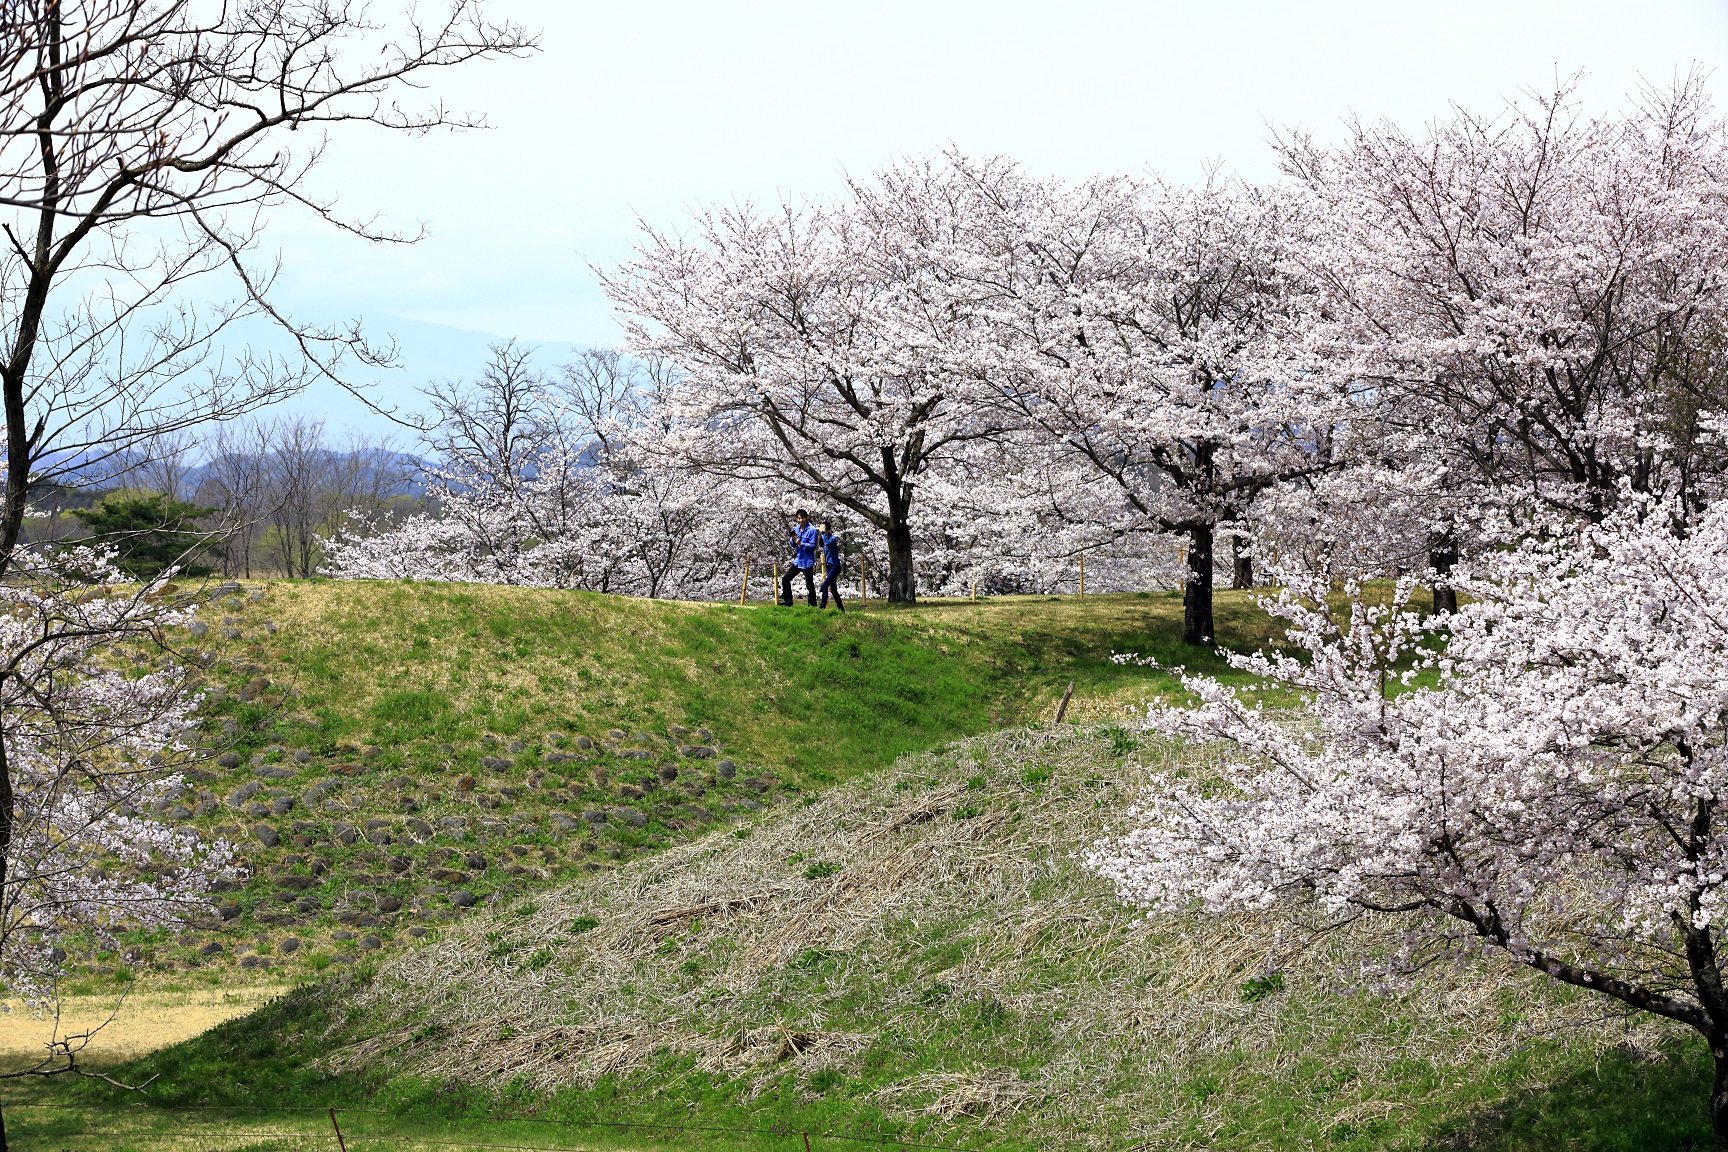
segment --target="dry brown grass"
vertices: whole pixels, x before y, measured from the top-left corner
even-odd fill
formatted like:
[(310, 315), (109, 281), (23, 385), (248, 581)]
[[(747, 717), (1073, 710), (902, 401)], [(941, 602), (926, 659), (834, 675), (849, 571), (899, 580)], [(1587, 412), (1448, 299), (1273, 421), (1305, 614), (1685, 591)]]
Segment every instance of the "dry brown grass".
[(281, 985), (228, 987), (182, 992), (135, 991), (121, 999), (121, 994), (68, 997), (61, 1001), (58, 1017), (34, 1011), (15, 999), (0, 1002), (0, 1069), (24, 1068), (42, 1057), (48, 1040), (85, 1032), (98, 1025), (104, 1025), (81, 1052), (81, 1060), (95, 1064), (121, 1063), (192, 1037), (228, 1019), (245, 1014), (287, 989)]

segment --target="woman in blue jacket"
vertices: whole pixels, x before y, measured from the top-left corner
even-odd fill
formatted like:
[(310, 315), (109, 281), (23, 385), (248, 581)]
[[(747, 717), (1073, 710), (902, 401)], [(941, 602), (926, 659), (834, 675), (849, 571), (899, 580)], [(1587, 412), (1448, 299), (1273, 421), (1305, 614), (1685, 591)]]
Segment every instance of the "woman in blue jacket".
[(820, 537), (824, 556), (825, 576), (821, 586), (821, 607), (825, 609), (831, 591), (836, 606), (842, 613), (846, 611), (838, 589), (837, 582), (841, 569), (841, 544), (839, 536), (833, 533), (831, 522), (825, 519), (822, 523)]

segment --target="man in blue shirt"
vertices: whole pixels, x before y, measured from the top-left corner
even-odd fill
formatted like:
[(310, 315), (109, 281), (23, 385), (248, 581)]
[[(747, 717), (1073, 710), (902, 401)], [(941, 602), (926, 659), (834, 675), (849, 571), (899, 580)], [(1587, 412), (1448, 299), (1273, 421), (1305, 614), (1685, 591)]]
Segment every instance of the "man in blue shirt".
[(830, 592), (832, 592), (836, 607), (843, 613), (846, 611), (837, 587), (837, 580), (841, 570), (841, 540), (833, 531), (831, 521), (823, 520), (821, 528), (821, 544), (823, 551), (825, 573), (821, 588), (821, 608), (826, 609)]
[(796, 511), (796, 523), (791, 533), (793, 557), (782, 577), (781, 586), (781, 604), (791, 606), (793, 602), (792, 584), (796, 574), (802, 573), (804, 580), (808, 605), (815, 607), (817, 602), (812, 574), (815, 564), (815, 555), (819, 542), (820, 533), (810, 521), (807, 511), (801, 508)]

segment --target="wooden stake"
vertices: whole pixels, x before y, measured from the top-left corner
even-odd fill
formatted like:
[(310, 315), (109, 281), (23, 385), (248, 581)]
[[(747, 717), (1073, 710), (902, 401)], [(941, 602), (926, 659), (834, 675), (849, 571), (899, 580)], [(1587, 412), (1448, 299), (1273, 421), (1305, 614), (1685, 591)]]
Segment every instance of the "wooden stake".
[(346, 1146), (344, 1137), (337, 1122), (335, 1107), (329, 1107), (329, 1116), (338, 1141), (341, 1152), (346, 1152)]
[(1070, 681), (1067, 686), (1061, 698), (1055, 720), (1055, 724), (1060, 724), (1063, 720), (1067, 708), (1070, 702), (1075, 686), (1074, 682)]
[(751, 565), (752, 557), (747, 553), (744, 569), (739, 604), (743, 605), (746, 603), (748, 595)]
[(810, 1152), (809, 1136), (808, 1132), (802, 1132), (805, 1152)]
[(1079, 553), (1079, 595), (1083, 597), (1085, 594), (1085, 573), (1084, 552)]
[(773, 585), (772, 594), (778, 606), (781, 593), (781, 586), (778, 562), (776, 561), (773, 566), (772, 573)]
[(860, 596), (860, 603), (867, 601), (868, 597), (867, 570), (867, 565), (863, 557), (860, 555), (860, 579), (861, 583)]
[(971, 600), (975, 602), (977, 599), (977, 585), (975, 580), (971, 587)]

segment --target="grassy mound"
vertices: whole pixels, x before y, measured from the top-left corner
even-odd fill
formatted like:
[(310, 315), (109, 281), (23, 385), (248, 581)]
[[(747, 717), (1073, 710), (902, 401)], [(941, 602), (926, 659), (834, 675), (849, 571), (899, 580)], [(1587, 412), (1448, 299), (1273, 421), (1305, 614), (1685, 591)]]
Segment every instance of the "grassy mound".
[(1012, 729), (903, 759), (892, 771), (834, 788), (617, 869), (496, 906), (341, 982), (310, 989), (136, 1065), (158, 1103), (361, 1103), (447, 1117), (533, 1110), (539, 1119), (636, 1121), (896, 1136), (962, 1147), (1621, 1148), (1704, 1146), (1708, 1072), (1693, 1045), (1656, 1023), (1603, 1018), (1603, 1004), (1493, 962), (1435, 970), (1409, 990), (1375, 992), (1351, 958), (1397, 945), (1395, 927), (1363, 921), (1306, 950), (1283, 945), (1274, 917), (1148, 919), (1122, 906), (1075, 855), (1104, 832), (1151, 773), (1193, 770), (1194, 755), (1113, 727)]
[[(1174, 644), (1181, 604), (1168, 597), (1013, 598), (837, 612), (663, 602), (548, 590), (396, 583), (283, 583), (222, 586), (186, 649), (204, 664), (213, 690), (203, 734), (208, 757), (189, 773), (187, 793), (161, 805), (162, 816), (243, 844), (249, 874), (222, 897), (219, 917), (173, 936), (138, 937), (122, 956), (84, 955), (69, 992), (141, 971), (197, 979), (244, 964), (259, 978), (293, 977), (398, 946), (463, 913), (626, 861), (952, 738), (1048, 712), (1067, 681), (1077, 682), (1076, 714), (1171, 687), (1167, 673), (1112, 664), (1110, 653), (1129, 649), (1216, 667), (1216, 657)], [(1267, 623), (1245, 594), (1221, 597), (1221, 638), (1244, 647), (1264, 642)]]

